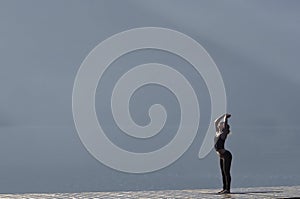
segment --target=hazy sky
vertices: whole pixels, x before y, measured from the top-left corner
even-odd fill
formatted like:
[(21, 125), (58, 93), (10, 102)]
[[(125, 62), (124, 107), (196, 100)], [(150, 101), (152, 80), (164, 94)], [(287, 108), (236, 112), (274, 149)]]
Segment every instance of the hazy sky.
[(111, 115), (109, 95), (118, 78), (122, 73), (139, 64), (153, 62), (161, 63), (172, 66), (186, 76), (193, 86), (200, 101), (201, 119), (198, 134), (190, 149), (176, 162), (163, 170), (147, 174), (126, 174), (111, 169), (100, 163), (90, 155), (81, 143), (75, 128), (72, 115), (72, 91), (76, 73), (87, 54), (99, 43), (112, 35), (132, 28), (152, 26), (170, 28), (181, 32), (193, 38), (205, 48), (217, 65), (222, 75), (227, 94), (228, 110), (233, 115), (231, 120), (232, 134), (228, 139), (227, 146), (233, 153), (233, 187), (271, 185), (288, 185), (300, 183), (298, 149), (300, 136), (299, 125), (300, 77), (299, 59), (300, 39), (300, 2), (295, 0), (287, 1), (218, 1), (214, 0), (204, 1), (161, 1), (157, 0), (145, 1), (132, 0), (120, 1), (76, 1), (0, 0), (0, 7), (0, 162), (0, 193), (13, 192), (49, 192), (160, 189), (220, 187), (220, 174), (217, 156), (213, 151), (204, 159), (199, 160), (197, 155), (210, 118), (210, 103), (207, 89), (201, 77), (195, 74), (191, 65), (172, 54), (156, 50), (142, 50), (127, 54), (114, 62), (98, 86), (96, 97), (97, 114), (103, 117), (101, 123), (109, 138), (120, 146), (132, 151), (149, 151), (159, 148), (171, 140), (180, 119), (178, 103), (170, 91), (158, 86), (147, 86), (135, 93), (131, 102), (132, 117), (138, 124), (145, 125), (150, 121), (147, 115), (148, 107), (155, 103), (162, 103), (168, 112), (168, 119), (162, 132), (151, 140), (134, 140), (122, 133), (116, 126)]

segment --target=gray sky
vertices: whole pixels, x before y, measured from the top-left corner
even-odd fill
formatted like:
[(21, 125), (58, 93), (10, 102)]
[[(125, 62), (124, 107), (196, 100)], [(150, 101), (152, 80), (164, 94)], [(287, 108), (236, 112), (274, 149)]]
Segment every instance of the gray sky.
[(189, 150), (176, 162), (167, 168), (153, 173), (136, 175), (123, 173), (108, 168), (93, 158), (82, 145), (75, 129), (72, 114), (72, 92), (75, 76), (83, 60), (96, 45), (113, 34), (136, 27), (156, 26), (177, 30), (195, 39), (205, 48), (214, 60), (222, 75), (227, 92), (228, 110), (233, 116), (231, 120), (232, 134), (228, 139), (227, 146), (234, 154), (233, 171), (233, 187), (300, 184), (298, 149), (299, 132), (300, 70), (299, 66), (300, 30), (300, 1), (295, 1), (166, 1), (114, 1), (40, 1), (36, 0), (16, 1), (1, 0), (0, 5), (0, 154), (0, 193), (13, 192), (47, 192), (156, 189), (220, 187), (220, 176), (216, 154), (212, 151), (204, 160), (199, 160), (197, 156), (210, 116), (208, 92), (201, 77), (194, 74), (191, 66), (172, 54), (155, 50), (146, 50), (134, 52), (120, 58), (114, 63), (98, 87), (96, 99), (97, 114), (106, 116), (100, 122), (109, 133), (108, 137), (119, 145), (133, 151), (148, 151), (161, 147), (171, 139), (173, 130), (177, 128), (180, 114), (177, 101), (171, 93), (161, 87), (149, 86), (137, 92), (132, 99), (132, 115), (134, 120), (141, 125), (148, 124), (147, 107), (154, 103), (164, 104), (169, 115), (166, 126), (160, 134), (149, 141), (132, 140), (118, 129), (112, 120), (108, 96), (117, 79), (123, 72), (138, 64), (156, 62), (171, 65), (184, 74), (194, 87), (200, 100), (201, 120), (198, 135)]

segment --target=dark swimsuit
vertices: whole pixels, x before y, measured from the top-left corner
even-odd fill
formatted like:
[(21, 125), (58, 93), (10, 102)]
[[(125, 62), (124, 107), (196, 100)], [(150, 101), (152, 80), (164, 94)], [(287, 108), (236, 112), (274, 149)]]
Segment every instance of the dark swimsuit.
[[(220, 156), (220, 165), (222, 174), (223, 186), (223, 190), (227, 190), (230, 191), (231, 178), (230, 171), (231, 164), (232, 158), (232, 154), (227, 150), (225, 150), (225, 141), (229, 132), (229, 124), (228, 127), (223, 129), (222, 132), (222, 134), (216, 135), (214, 139), (215, 144), (214, 147), (216, 151), (223, 149), (225, 152), (221, 154), (222, 153), (218, 153)], [(222, 139), (221, 135), (224, 133), (226, 138)]]

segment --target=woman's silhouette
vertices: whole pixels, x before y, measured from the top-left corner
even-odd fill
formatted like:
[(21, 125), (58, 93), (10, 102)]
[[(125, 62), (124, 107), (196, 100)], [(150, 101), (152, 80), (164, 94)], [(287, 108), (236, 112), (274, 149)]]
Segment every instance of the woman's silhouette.
[(228, 124), (228, 119), (232, 116), (229, 114), (225, 114), (216, 119), (215, 122), (216, 133), (215, 140), (215, 149), (220, 158), (220, 165), (222, 174), (223, 186), (223, 190), (218, 193), (223, 194), (230, 193), (230, 189), (231, 179), (230, 170), (232, 159), (232, 154), (227, 150), (225, 150), (225, 141), (227, 137), (227, 136), (230, 132), (230, 127)]

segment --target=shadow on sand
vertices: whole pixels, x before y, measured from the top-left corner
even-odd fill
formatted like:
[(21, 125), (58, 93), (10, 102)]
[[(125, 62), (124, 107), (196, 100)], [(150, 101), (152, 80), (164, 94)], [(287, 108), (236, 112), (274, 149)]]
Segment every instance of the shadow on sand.
[(235, 192), (229, 193), (232, 194), (270, 194), (277, 193), (281, 193), (284, 191), (277, 191), (271, 190), (273, 191), (247, 191)]

